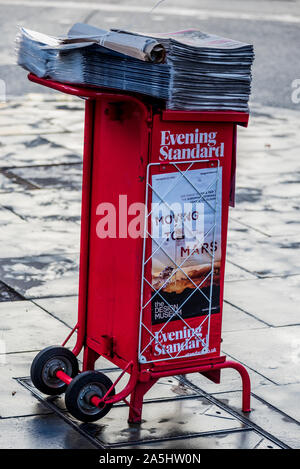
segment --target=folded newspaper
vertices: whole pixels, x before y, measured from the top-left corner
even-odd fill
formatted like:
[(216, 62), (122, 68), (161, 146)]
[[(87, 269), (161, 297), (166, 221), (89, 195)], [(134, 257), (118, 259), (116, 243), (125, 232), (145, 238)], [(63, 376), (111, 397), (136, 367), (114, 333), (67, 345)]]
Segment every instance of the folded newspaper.
[(62, 82), (76, 83), (140, 93), (165, 100), (167, 109), (199, 110), (203, 109), (248, 111), (248, 104), (251, 88), (251, 68), (254, 57), (253, 46), (241, 42), (194, 30), (187, 30), (170, 33), (148, 34), (117, 30), (109, 31), (80, 23), (76, 23), (64, 37), (54, 37), (22, 28), (17, 37), (18, 64), (40, 77), (50, 78)]

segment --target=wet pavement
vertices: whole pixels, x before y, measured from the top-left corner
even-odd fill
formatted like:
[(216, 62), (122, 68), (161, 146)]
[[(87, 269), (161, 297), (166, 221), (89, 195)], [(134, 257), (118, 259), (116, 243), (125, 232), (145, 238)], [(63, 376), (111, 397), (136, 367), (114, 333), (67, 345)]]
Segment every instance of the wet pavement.
[[(48, 345), (62, 342), (76, 322), (77, 301), (82, 157), (83, 105), (81, 100), (57, 94), (43, 95), (35, 94), (0, 106), (0, 331), (0, 339), (5, 342), (6, 350), (0, 352), (0, 448), (256, 448), (300, 448), (300, 325), (299, 296), (300, 274), (299, 235), (300, 169), (299, 112), (253, 105), (249, 129), (239, 128), (237, 178), (237, 205), (230, 212), (223, 326), (223, 351), (228, 357), (244, 364), (249, 372), (252, 384), (252, 413), (241, 413), (241, 380), (235, 370), (222, 371), (221, 384), (215, 385), (199, 374), (161, 379), (146, 395), (142, 425), (127, 424), (128, 407), (118, 404), (98, 423), (82, 424), (67, 414), (62, 397), (47, 398), (33, 388), (29, 378), (30, 364), (37, 351)], [(97, 369), (108, 368), (107, 372), (113, 379), (119, 372), (106, 361), (98, 360)]]

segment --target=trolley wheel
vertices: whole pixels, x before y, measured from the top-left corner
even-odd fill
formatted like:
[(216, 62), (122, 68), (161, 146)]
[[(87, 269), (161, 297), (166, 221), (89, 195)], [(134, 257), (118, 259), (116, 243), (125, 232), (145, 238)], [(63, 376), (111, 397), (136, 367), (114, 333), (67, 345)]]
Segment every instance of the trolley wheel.
[[(112, 404), (104, 404), (103, 407), (97, 407), (90, 402), (91, 397), (96, 396), (102, 398), (107, 392), (113, 384), (111, 380), (101, 372), (93, 371), (84, 371), (74, 378), (68, 387), (65, 394), (65, 403), (68, 410), (72, 415), (72, 416), (81, 421), (86, 422), (93, 422), (103, 417), (108, 413), (112, 406)], [(115, 395), (115, 389), (113, 388), (109, 395), (110, 396)]]
[(49, 346), (38, 353), (34, 359), (31, 366), (31, 380), (35, 387), (42, 392), (49, 395), (57, 395), (65, 392), (67, 385), (62, 381), (56, 377), (55, 373), (59, 370), (63, 371), (72, 378), (76, 376), (79, 371), (77, 358), (75, 356), (71, 351), (61, 346)]

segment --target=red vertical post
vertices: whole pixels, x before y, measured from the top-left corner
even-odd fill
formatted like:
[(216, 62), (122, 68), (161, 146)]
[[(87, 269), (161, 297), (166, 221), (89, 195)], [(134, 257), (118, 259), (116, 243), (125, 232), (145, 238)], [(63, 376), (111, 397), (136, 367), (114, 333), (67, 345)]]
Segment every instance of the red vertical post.
[(131, 394), (130, 407), (128, 422), (131, 423), (141, 423), (143, 400), (144, 396), (157, 381), (157, 378), (151, 378), (146, 382), (142, 382), (138, 381), (135, 386)]
[(81, 221), (80, 261), (79, 276), (79, 288), (78, 311), (78, 330), (77, 341), (73, 351), (76, 356), (79, 354), (84, 343), (86, 330), (87, 289), (88, 281), (88, 257), (89, 235), (90, 222), (89, 224), (90, 213), (91, 176), (92, 168), (93, 146), (94, 118), (95, 100), (91, 100), (87, 99), (85, 103), (85, 116), (84, 139), (83, 165), (82, 188)]

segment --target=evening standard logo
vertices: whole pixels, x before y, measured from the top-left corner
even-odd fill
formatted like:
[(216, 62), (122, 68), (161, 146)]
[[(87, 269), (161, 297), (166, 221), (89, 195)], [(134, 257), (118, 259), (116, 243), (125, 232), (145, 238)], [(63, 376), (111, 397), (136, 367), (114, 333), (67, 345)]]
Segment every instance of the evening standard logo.
[(175, 331), (166, 332), (162, 331), (155, 332), (154, 337), (155, 341), (154, 348), (154, 356), (163, 356), (175, 354), (178, 354), (182, 352), (194, 352), (197, 350), (202, 349), (202, 353), (206, 347), (205, 340), (202, 334), (202, 328), (203, 327), (199, 326), (195, 328), (189, 327), (184, 326), (183, 328)]
[(172, 133), (168, 130), (161, 131), (161, 138), (159, 156), (160, 161), (186, 160), (204, 158), (224, 157), (224, 142), (220, 142), (217, 146), (217, 132), (201, 132), (196, 128), (193, 132), (183, 133)]

